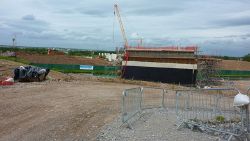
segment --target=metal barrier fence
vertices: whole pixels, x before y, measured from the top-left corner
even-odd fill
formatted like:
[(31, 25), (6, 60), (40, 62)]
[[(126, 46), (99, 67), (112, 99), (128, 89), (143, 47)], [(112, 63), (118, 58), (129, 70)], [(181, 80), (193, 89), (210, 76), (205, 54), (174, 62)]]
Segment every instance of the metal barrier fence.
[(239, 91), (235, 89), (225, 88), (215, 88), (213, 89), (205, 89), (182, 91), (176, 91), (176, 108), (177, 122), (179, 122), (178, 128), (185, 124), (191, 128), (200, 127), (197, 129), (202, 129), (210, 133), (219, 133), (229, 140), (233, 137), (240, 139), (247, 138), (247, 130), (249, 127), (249, 119), (248, 106), (243, 107), (239, 108), (233, 106), (233, 101), (234, 97)]
[(129, 120), (131, 119), (138, 114), (140, 114), (142, 110), (150, 108), (155, 108), (164, 107), (164, 99), (166, 91), (164, 89), (160, 88), (142, 87), (136, 87), (138, 88), (127, 89), (123, 91), (122, 102), (122, 122), (125, 123), (126, 123), (131, 127)]
[(128, 123), (128, 119), (129, 120), (138, 113), (141, 112), (141, 108), (142, 94), (142, 88), (140, 87), (137, 88), (127, 89), (123, 91), (122, 102), (122, 122), (124, 123)]
[[(175, 93), (171, 93), (171, 92), (166, 95), (167, 91), (161, 88), (141, 87), (136, 88), (128, 89), (123, 91), (122, 102), (122, 122), (128, 124), (131, 128), (130, 120), (137, 115), (140, 115), (144, 109), (153, 108), (157, 108), (162, 107), (175, 109), (177, 117), (177, 123), (179, 129), (182, 125), (186, 125), (192, 129), (196, 128), (199, 130), (201, 129), (206, 132), (211, 133), (216, 133), (230, 140), (234, 137), (239, 139), (246, 138), (248, 133), (250, 133), (249, 114), (249, 110), (248, 106), (236, 107), (233, 105), (234, 97), (239, 91), (233, 88), (217, 88), (201, 89), (179, 90), (175, 91)], [(250, 95), (250, 87), (247, 91), (247, 94)]]
[(164, 103), (164, 99), (166, 91), (164, 89), (160, 88), (144, 87), (142, 87), (142, 109), (156, 108), (165, 107)]

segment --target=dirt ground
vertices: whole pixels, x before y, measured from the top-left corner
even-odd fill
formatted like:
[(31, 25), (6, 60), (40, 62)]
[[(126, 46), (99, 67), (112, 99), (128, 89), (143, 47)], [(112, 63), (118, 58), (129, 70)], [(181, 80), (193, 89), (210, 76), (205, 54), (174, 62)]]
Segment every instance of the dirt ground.
[(249, 71), (250, 69), (250, 62), (245, 61), (229, 60), (221, 60), (223, 61), (219, 64), (221, 68), (221, 69), (228, 70), (244, 70)]
[[(180, 87), (173, 85), (149, 82), (132, 81), (128, 81), (116, 79), (106, 79), (87, 77), (82, 75), (64, 74), (52, 71), (49, 75), (49, 79), (44, 82), (22, 83), (16, 83), (12, 86), (0, 86), (0, 141), (12, 141), (19, 140), (23, 141), (52, 140), (96, 140), (97, 135), (103, 126), (113, 121), (120, 114), (121, 102), (121, 94), (124, 89), (140, 86), (148, 86), (163, 87), (169, 89), (178, 89)], [(0, 78), (13, 75), (12, 72), (15, 67), (22, 65), (22, 64), (10, 61), (0, 60)], [(250, 86), (250, 81), (235, 81), (236, 86), (243, 90)]]
[[(104, 82), (81, 80), (75, 80), (70, 82), (60, 81), (50, 81), (48, 80), (44, 82), (22, 83), (15, 83), (15, 85), (11, 86), (0, 87), (0, 141), (18, 141), (57, 140), (96, 140), (97, 134), (99, 133), (103, 126), (111, 122), (119, 116), (121, 105), (121, 95), (123, 90), (127, 88), (137, 87), (138, 85)], [(242, 88), (250, 85), (250, 81), (240, 83)]]
[(104, 60), (105, 59), (95, 58), (92, 59), (88, 58), (74, 56), (62, 55), (48, 55), (34, 54), (30, 54), (22, 52), (16, 52), (17, 57), (19, 57), (28, 61), (32, 63), (52, 64), (77, 64), (90, 65), (94, 65), (99, 66), (97, 65), (103, 66), (107, 66), (112, 65), (109, 62)]
[(0, 140), (6, 141), (25, 140), (25, 141), (29, 140), (33, 141), (38, 140), (95, 140), (96, 135), (102, 126), (111, 121), (117, 116), (120, 110), (120, 106), (121, 92), (126, 88), (135, 87), (135, 85), (131, 85), (112, 83), (107, 83), (88, 81), (62, 82), (50, 81), (44, 81), (46, 82), (18, 83), (12, 86), (4, 87), (0, 87), (0, 131)]

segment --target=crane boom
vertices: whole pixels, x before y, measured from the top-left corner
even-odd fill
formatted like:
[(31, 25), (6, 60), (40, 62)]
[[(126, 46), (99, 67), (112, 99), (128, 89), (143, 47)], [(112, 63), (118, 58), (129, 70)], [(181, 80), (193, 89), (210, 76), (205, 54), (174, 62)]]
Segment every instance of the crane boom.
[(125, 49), (129, 48), (128, 47), (128, 42), (125, 31), (122, 21), (121, 16), (119, 10), (119, 8), (117, 4), (115, 4), (114, 7), (114, 14), (115, 14), (120, 25), (120, 29), (122, 34), (123, 40), (124, 38)]

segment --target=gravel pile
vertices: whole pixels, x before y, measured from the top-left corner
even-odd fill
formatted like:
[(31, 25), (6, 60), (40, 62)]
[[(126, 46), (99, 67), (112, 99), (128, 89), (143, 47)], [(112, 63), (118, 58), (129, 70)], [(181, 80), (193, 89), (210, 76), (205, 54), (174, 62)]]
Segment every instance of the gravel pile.
[(137, 121), (132, 124), (133, 129), (126, 128), (126, 125), (122, 125), (121, 118), (121, 117), (117, 118), (114, 122), (110, 124), (105, 126), (98, 135), (97, 138), (98, 141), (112, 141), (116, 140), (123, 141), (128, 141), (126, 140), (133, 141), (139, 140), (150, 141), (152, 140), (157, 141), (220, 141), (219, 137), (209, 135), (204, 133), (191, 131), (191, 130), (186, 128), (182, 128), (179, 130), (177, 130), (175, 113), (173, 110), (159, 109), (149, 109), (143, 111), (140, 117), (139, 116)]

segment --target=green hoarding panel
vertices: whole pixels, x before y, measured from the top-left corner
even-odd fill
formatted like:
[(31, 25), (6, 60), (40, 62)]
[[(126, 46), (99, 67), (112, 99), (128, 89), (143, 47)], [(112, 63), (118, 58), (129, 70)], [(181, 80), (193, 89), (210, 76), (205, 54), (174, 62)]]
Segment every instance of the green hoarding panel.
[(250, 75), (250, 71), (246, 71), (232, 70), (220, 70), (219, 73), (221, 75)]
[(39, 66), (37, 67), (42, 67), (51, 69), (60, 70), (75, 70), (80, 68), (79, 65), (75, 65), (61, 64), (37, 64), (33, 63), (30, 65)]
[(92, 69), (87, 70), (85, 69), (80, 69), (88, 66), (88, 68), (91, 66), (87, 65), (78, 65), (62, 64), (43, 64), (33, 63), (30, 65), (38, 66), (36, 67), (48, 68), (50, 69), (59, 71), (67, 73), (89, 73), (98, 74), (113, 75), (117, 75), (118, 70), (120, 70), (120, 67), (116, 66), (92, 66)]
[(99, 71), (116, 71), (120, 69), (120, 67), (116, 66), (94, 66), (94, 70)]

